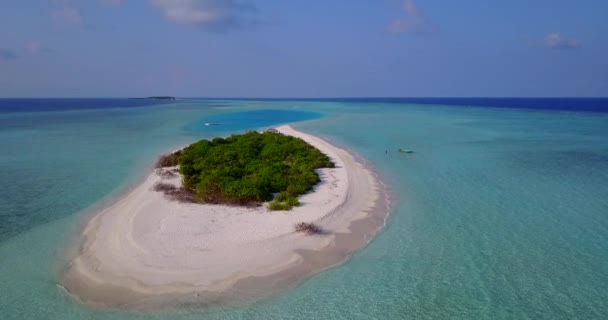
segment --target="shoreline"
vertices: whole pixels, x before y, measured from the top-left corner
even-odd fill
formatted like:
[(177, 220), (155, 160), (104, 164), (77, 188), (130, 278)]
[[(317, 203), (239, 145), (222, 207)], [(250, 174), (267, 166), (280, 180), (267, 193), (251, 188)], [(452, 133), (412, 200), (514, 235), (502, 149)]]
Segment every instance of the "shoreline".
[[(265, 207), (254, 209), (248, 208), (178, 203), (165, 199), (161, 193), (150, 190), (154, 183), (163, 180), (154, 171), (141, 183), (113, 204), (91, 216), (78, 236), (80, 242), (78, 253), (69, 263), (60, 275), (58, 285), (79, 303), (93, 306), (144, 309), (190, 305), (210, 306), (258, 300), (295, 285), (314, 274), (342, 263), (354, 252), (366, 245), (374, 234), (385, 225), (390, 209), (388, 188), (369, 167), (351, 153), (322, 139), (296, 130), (287, 125), (276, 128), (282, 133), (300, 137), (326, 154), (338, 165), (336, 169), (320, 169), (321, 182), (310, 193), (300, 197), (302, 204), (291, 211), (276, 213), (265, 212)], [(304, 235), (293, 231), (294, 222), (315, 222), (328, 232), (321, 235)]]

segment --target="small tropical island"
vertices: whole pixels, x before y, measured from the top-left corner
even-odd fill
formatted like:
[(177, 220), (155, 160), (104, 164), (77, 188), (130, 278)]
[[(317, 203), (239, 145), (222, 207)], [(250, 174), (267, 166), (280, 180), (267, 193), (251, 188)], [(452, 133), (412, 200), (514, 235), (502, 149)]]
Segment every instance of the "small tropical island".
[(199, 203), (256, 206), (271, 201), (267, 207), (271, 210), (288, 210), (299, 204), (298, 197), (312, 190), (313, 186), (321, 181), (315, 169), (336, 167), (329, 157), (300, 138), (281, 134), (275, 130), (268, 130), (262, 133), (250, 131), (225, 138), (217, 138), (210, 140), (201, 140), (183, 149), (162, 157), (157, 164), (157, 168), (179, 166), (179, 172), (182, 176), (182, 186), (178, 188), (168, 183), (158, 183), (155, 187), (158, 191), (162, 191), (174, 199)]
[(140, 309), (191, 304), (221, 304), (262, 298), (292, 286), (312, 275), (340, 263), (356, 250), (364, 246), (383, 225), (389, 210), (387, 192), (373, 171), (351, 153), (320, 138), (285, 125), (262, 132), (250, 131), (241, 134), (199, 141), (161, 157), (146, 179), (112, 204), (94, 213), (79, 232), (65, 268), (57, 284), (77, 301), (88, 305)]
[(176, 97), (170, 96), (152, 96), (148, 97), (132, 98), (128, 98), (137, 100), (138, 99), (155, 100), (176, 100)]

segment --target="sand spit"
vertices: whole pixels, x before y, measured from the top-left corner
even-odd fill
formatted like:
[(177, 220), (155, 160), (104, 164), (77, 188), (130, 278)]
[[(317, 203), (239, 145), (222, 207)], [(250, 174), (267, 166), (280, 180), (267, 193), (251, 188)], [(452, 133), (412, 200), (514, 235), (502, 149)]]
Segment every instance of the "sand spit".
[[(287, 212), (270, 212), (265, 207), (247, 208), (213, 205), (187, 204), (168, 200), (162, 193), (153, 191), (152, 187), (159, 181), (179, 185), (180, 177), (162, 177), (156, 172), (151, 173), (144, 182), (111, 206), (100, 211), (85, 225), (78, 255), (72, 259), (59, 278), (59, 284), (80, 303), (98, 306), (133, 308), (149, 308), (190, 304), (218, 304), (258, 299), (293, 285), (315, 273), (344, 261), (352, 252), (364, 246), (375, 232), (382, 227), (389, 210), (386, 189), (372, 172), (350, 153), (320, 138), (294, 130), (289, 125), (277, 128), (281, 133), (300, 137), (326, 154), (335, 162), (336, 168), (318, 170), (322, 182), (317, 185), (314, 191), (300, 198), (301, 205)], [(294, 232), (294, 225), (300, 222), (313, 222), (323, 228), (324, 234), (310, 235)]]

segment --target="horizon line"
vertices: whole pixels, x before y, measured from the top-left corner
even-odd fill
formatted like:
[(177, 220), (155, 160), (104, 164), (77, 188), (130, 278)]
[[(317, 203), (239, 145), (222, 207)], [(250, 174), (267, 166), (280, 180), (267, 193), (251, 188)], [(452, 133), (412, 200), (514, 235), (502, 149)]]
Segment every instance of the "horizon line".
[[(250, 99), (267, 100), (313, 100), (326, 99), (330, 100), (339, 99), (608, 99), (608, 96), (509, 96), (439, 96), (435, 97), (427, 96), (414, 96), (410, 97), (404, 96), (362, 96), (308, 97), (237, 97), (239, 96), (230, 97), (212, 96), (208, 97), (180, 96), (174, 96), (168, 95), (167, 97), (171, 97), (177, 99), (198, 99), (221, 100), (246, 100)], [(166, 96), (126, 96), (106, 97), (84, 96), (53, 96), (27, 97), (23, 96), (21, 97), (0, 97), (0, 99), (148, 99), (152, 100), (153, 97), (164, 97)]]

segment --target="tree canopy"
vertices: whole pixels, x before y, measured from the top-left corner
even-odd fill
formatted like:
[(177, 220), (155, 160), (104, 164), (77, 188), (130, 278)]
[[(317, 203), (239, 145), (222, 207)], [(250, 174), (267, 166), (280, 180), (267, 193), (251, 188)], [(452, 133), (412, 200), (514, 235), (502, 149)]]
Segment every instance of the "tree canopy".
[[(223, 138), (215, 138), (211, 140), (201, 140), (170, 156), (172, 160), (177, 159), (183, 179), (183, 187), (194, 190), (201, 201), (208, 203), (219, 203), (241, 205), (254, 205), (275, 199), (268, 207), (272, 210), (287, 210), (298, 204), (297, 197), (311, 190), (320, 179), (314, 169), (323, 168), (331, 168), (335, 166), (327, 156), (301, 139), (269, 131), (262, 133), (251, 131), (246, 133)], [(166, 165), (175, 164), (175, 161), (167, 161)]]

